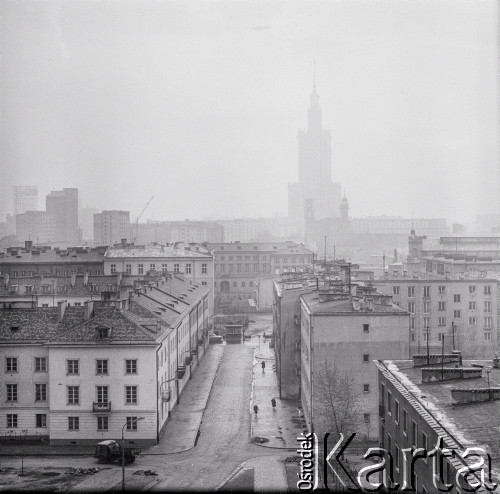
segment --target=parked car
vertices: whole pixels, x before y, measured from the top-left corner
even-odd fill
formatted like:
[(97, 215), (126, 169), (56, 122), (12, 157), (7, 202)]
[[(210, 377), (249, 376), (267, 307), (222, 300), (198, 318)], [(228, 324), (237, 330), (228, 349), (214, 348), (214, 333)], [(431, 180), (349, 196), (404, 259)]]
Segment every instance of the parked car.
[(98, 459), (100, 464), (105, 464), (114, 461), (118, 461), (121, 465), (122, 461), (122, 457), (124, 457), (125, 466), (126, 465), (134, 462), (136, 457), (140, 454), (141, 450), (138, 448), (125, 447), (123, 456), (122, 453), (122, 447), (116, 440), (105, 440), (97, 444), (95, 452), (93, 456)]

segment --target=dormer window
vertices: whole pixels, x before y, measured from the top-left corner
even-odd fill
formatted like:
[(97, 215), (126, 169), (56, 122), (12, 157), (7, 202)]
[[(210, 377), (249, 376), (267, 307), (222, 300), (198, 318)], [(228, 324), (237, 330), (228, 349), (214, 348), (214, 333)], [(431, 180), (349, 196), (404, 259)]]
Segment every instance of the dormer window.
[(107, 327), (99, 327), (97, 328), (96, 329), (96, 335), (97, 339), (105, 339), (110, 337), (111, 333), (111, 328)]

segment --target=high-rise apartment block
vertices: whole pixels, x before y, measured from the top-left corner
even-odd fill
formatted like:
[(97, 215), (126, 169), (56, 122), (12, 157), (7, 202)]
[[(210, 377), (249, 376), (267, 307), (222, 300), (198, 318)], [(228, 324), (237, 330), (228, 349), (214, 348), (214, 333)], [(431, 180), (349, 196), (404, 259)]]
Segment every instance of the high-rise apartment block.
[(129, 211), (113, 210), (106, 210), (101, 213), (94, 214), (94, 242), (99, 245), (107, 245), (109, 246), (121, 242), (122, 239), (130, 239), (131, 234), (130, 215)]
[(53, 191), (46, 196), (46, 212), (54, 216), (56, 224), (56, 240), (60, 242), (68, 242), (75, 243), (79, 241), (78, 214), (78, 188), (65, 188), (60, 191)]
[(323, 128), (321, 109), (319, 105), (319, 98), (314, 84), (313, 92), (310, 98), (310, 107), (308, 111), (308, 130), (299, 132), (299, 154), (298, 158), (299, 172), (298, 183), (289, 183), (288, 200), (288, 208), (289, 216), (303, 221), (306, 207), (315, 219), (338, 217), (341, 198), (340, 183), (332, 183), (331, 170), (331, 136), (330, 131)]
[(16, 225), (16, 234), (18, 241), (23, 241), (30, 240), (37, 244), (53, 242), (56, 240), (56, 224), (54, 216), (44, 211), (26, 211), (25, 213), (15, 215)]
[(38, 211), (38, 190), (36, 186), (13, 186), (13, 215), (22, 214), (28, 211)]

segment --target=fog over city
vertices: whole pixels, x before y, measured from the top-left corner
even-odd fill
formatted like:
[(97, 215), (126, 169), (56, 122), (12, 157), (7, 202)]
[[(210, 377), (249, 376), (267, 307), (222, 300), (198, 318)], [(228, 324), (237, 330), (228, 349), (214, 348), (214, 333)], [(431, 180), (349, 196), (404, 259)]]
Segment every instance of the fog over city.
[(141, 221), (250, 216), (255, 217), (287, 212), (287, 185), (297, 180), (297, 132), (306, 128), (314, 75), (325, 127), (332, 131), (332, 181), (339, 182), (349, 201), (351, 216), (386, 215), (441, 217), (464, 222), (481, 213), (498, 212), (498, 3), (461, 1), (409, 2), (393, 1), (243, 2), (215, 1), (172, 2), (8, 1), (2, 2), (2, 51), (1, 68), (2, 108), (0, 198), (0, 222), (11, 209), (10, 191), (13, 185), (38, 185), (41, 209), (45, 195), (55, 188), (78, 187), (81, 205), (101, 209), (125, 209), (134, 220), (150, 196), (156, 196)]

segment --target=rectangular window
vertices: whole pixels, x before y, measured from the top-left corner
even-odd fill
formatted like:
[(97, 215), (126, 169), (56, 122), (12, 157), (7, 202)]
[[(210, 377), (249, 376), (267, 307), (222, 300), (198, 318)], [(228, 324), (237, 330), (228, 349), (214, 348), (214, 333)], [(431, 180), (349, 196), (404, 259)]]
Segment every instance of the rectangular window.
[(413, 330), (415, 329), (415, 319), (416, 318), (412, 317), (410, 319), (410, 329)]
[(369, 333), (369, 324), (363, 324), (363, 332), (365, 333)]
[(423, 289), (423, 295), (425, 298), (429, 298), (430, 296), (430, 286), (424, 286)]
[(35, 401), (46, 401), (47, 399), (47, 384), (43, 383), (44, 384), (35, 384)]
[(7, 414), (7, 428), (17, 428), (18, 426), (18, 415), (16, 414)]
[(78, 375), (79, 373), (79, 361), (77, 360), (67, 360), (67, 374), (70, 375)]
[(125, 386), (126, 402), (126, 404), (137, 404), (137, 386)]
[(445, 303), (444, 301), (440, 301), (439, 303), (438, 301), (438, 311), (443, 311), (447, 310), (445, 308)]
[(394, 418), (396, 423), (399, 424), (400, 418), (399, 413), (400, 415), (400, 411), (398, 399), (394, 401), (395, 405), (395, 409)]
[(36, 427), (39, 428), (43, 428), (47, 427), (47, 415), (45, 414), (36, 414)]
[(408, 302), (408, 312), (411, 312), (409, 313), (414, 314), (415, 312), (415, 303), (413, 302)]
[(408, 286), (408, 297), (413, 298), (411, 297), (415, 297), (415, 286)]
[(201, 282), (202, 286), (207, 286), (207, 282), (205, 281), (203, 281)]
[(426, 434), (422, 432), (421, 437), (421, 446), (423, 449), (427, 449), (427, 436)]
[(137, 372), (137, 360), (135, 359), (127, 359), (126, 362), (126, 374), (136, 374)]
[(476, 291), (476, 286), (472, 285), (470, 285), (469, 288), (469, 292), (470, 294), (474, 294)]
[(165, 272), (167, 271), (167, 264), (162, 264), (162, 271)]
[(439, 317), (438, 320), (438, 326), (446, 326), (446, 318), (444, 317)]
[(417, 447), (417, 435), (418, 431), (416, 422), (414, 421), (412, 421), (412, 445), (415, 447)]
[(18, 385), (16, 384), (8, 384), (6, 385), (7, 397), (7, 401), (10, 402), (17, 402), (18, 398)]
[(460, 309), (456, 309), (455, 311), (454, 309), (454, 318), (460, 318), (461, 316), (461, 311)]
[(490, 301), (485, 301), (484, 304), (484, 312), (487, 313), (491, 313), (492, 311), (492, 302)]
[(489, 285), (485, 285), (484, 288), (484, 295), (491, 295), (491, 286)]
[(445, 334), (443, 333), (439, 333), (438, 336), (438, 341), (441, 343), (445, 338)]
[(108, 403), (108, 386), (97, 386), (97, 403), (103, 404)]
[(364, 354), (363, 357), (363, 361), (364, 363), (368, 363), (369, 361), (369, 354)]
[(460, 303), (461, 301), (461, 295), (459, 294), (454, 294), (454, 302), (456, 303)]
[(484, 318), (484, 329), (492, 329), (492, 318), (488, 316)]
[(370, 414), (368, 413), (366, 413), (362, 416), (364, 416), (364, 423), (369, 423), (370, 421)]
[(127, 274), (131, 274), (132, 270), (132, 265), (130, 264), (126, 264), (126, 272)]
[(446, 291), (446, 287), (444, 286), (439, 286), (438, 290), (440, 295), (444, 295)]
[(18, 371), (18, 361), (17, 357), (7, 357), (6, 360), (6, 372), (11, 373), (13, 373)]
[(370, 385), (368, 384), (364, 384), (363, 387), (363, 392), (365, 393), (369, 393), (370, 391)]
[(491, 341), (491, 332), (484, 332), (484, 340), (487, 341)]
[(178, 263), (174, 263), (174, 273), (179, 273), (180, 271), (180, 264)]
[(400, 286), (393, 286), (393, 295), (400, 295)]
[(469, 326), (476, 326), (476, 317), (469, 317)]
[(106, 359), (100, 359), (96, 360), (96, 374), (99, 375), (107, 375), (108, 373), (108, 360)]
[(387, 414), (392, 415), (392, 394), (389, 390), (388, 392), (387, 399)]
[(68, 404), (79, 404), (79, 386), (68, 386), (67, 389), (68, 397), (68, 401), (67, 399)]
[(187, 274), (191, 274), (191, 264), (186, 264), (185, 267), (185, 271)]
[(99, 416), (101, 417), (97, 417), (97, 430), (100, 431), (107, 431), (108, 429), (108, 417), (106, 416)]
[(137, 429), (137, 417), (126, 417), (126, 425), (127, 423), (126, 429), (129, 431), (133, 430), (136, 431)]
[(78, 431), (79, 429), (79, 417), (68, 417), (68, 430), (73, 431)]
[(202, 274), (207, 274), (207, 264), (203, 263), (202, 266)]
[(143, 264), (138, 264), (138, 274), (144, 274), (144, 268)]
[(111, 270), (111, 274), (115, 274), (116, 272), (116, 264), (111, 264), (110, 266)]
[(35, 372), (47, 372), (47, 361), (46, 357), (35, 357)]
[(395, 463), (395, 467), (399, 472), (400, 464), (400, 450), (398, 446), (396, 444), (395, 446), (394, 457)]
[(403, 410), (402, 421), (402, 428), (404, 433), (406, 434), (407, 432), (407, 421), (408, 415), (407, 417), (407, 412), (404, 408)]
[(427, 301), (423, 303), (423, 312), (424, 314), (428, 314), (430, 313), (431, 303), (428, 301)]
[(476, 310), (476, 302), (474, 301), (469, 301), (469, 310)]
[(151, 263), (149, 269), (151, 271), (155, 271), (156, 269), (156, 267), (154, 263)]

